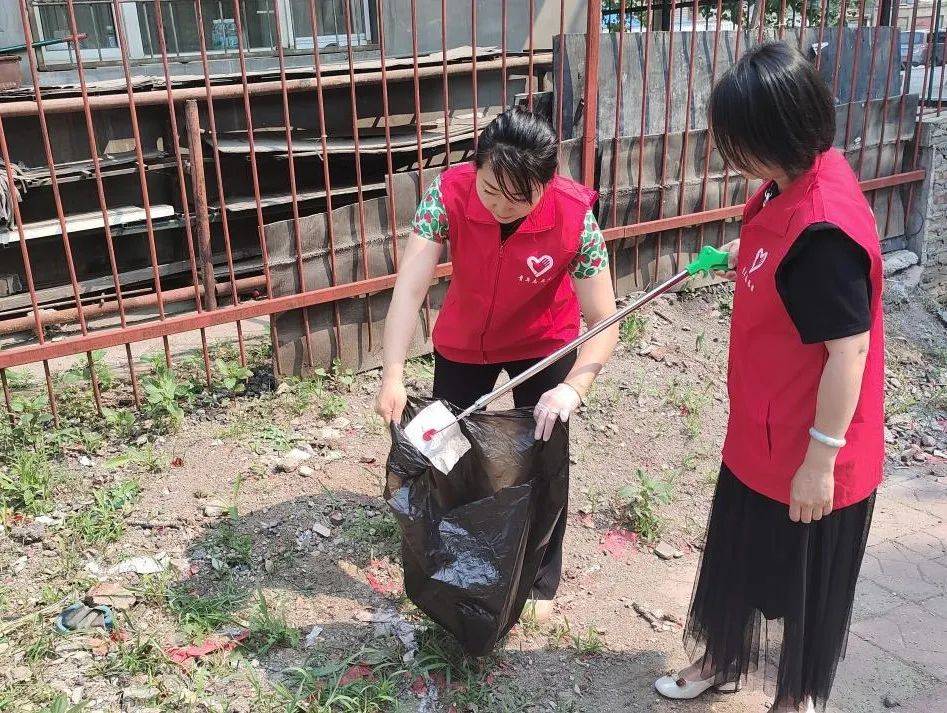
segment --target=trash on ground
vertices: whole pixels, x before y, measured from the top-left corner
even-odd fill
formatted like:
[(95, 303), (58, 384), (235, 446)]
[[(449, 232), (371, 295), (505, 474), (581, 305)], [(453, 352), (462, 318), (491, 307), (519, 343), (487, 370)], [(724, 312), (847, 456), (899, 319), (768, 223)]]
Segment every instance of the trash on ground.
[(343, 687), (359, 680), (374, 680), (374, 674), (372, 669), (367, 666), (362, 664), (358, 664), (350, 667), (340, 678), (338, 685)]
[(165, 647), (165, 652), (171, 661), (184, 667), (188, 667), (193, 664), (195, 660), (211, 654), (233, 650), (238, 644), (249, 636), (249, 631), (245, 629), (240, 629), (233, 632), (219, 634), (208, 637), (203, 643), (180, 647), (174, 646)]
[(154, 556), (139, 556), (126, 559), (114, 566), (108, 570), (108, 574), (118, 574), (133, 573), (141, 575), (152, 574), (156, 574), (166, 570), (171, 561), (170, 557), (165, 552), (161, 552)]
[(372, 617), (371, 621), (375, 626), (375, 636), (394, 636), (406, 648), (402, 658), (405, 663), (413, 660), (418, 648), (416, 637), (416, 626), (403, 618), (397, 609), (389, 605), (377, 610)]
[(137, 602), (134, 593), (119, 584), (115, 583), (102, 582), (93, 586), (87, 593), (87, 601), (94, 605), (105, 605), (117, 611), (124, 611), (129, 609)]
[(616, 559), (625, 560), (629, 555), (633, 553), (638, 542), (638, 538), (637, 534), (625, 529), (614, 529), (607, 532), (604, 537), (602, 543), (603, 552), (604, 551)]
[(114, 617), (111, 607), (104, 605), (98, 605), (90, 607), (80, 602), (76, 602), (65, 609), (56, 617), (55, 624), (58, 631), (62, 633), (67, 633), (75, 631), (86, 631), (96, 629), (111, 631), (114, 626)]
[(323, 631), (323, 627), (314, 624), (306, 636), (304, 642), (304, 648), (309, 649), (315, 647)]

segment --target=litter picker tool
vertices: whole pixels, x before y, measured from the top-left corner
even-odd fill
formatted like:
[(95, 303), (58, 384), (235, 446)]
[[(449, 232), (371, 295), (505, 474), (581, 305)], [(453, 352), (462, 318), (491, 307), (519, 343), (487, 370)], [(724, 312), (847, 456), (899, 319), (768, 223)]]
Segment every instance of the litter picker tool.
[(575, 339), (494, 390), (482, 396), (471, 406), (455, 416), (439, 400), (418, 413), (405, 428), (405, 434), (414, 446), (440, 470), (446, 474), (471, 446), (459, 428), (458, 423), (491, 403), (571, 352), (652, 300), (693, 276), (729, 269), (729, 253), (707, 245), (699, 252), (698, 257), (678, 273), (656, 286), (638, 299), (599, 322)]

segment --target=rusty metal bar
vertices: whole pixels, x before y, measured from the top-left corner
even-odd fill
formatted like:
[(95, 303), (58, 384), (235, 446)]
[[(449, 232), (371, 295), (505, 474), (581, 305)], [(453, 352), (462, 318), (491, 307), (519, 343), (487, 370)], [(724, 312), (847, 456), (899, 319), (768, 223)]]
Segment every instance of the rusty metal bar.
[[(239, 301), (239, 294), (236, 284), (231, 236), (226, 206), (226, 201), (218, 137), (214, 100), (213, 87), (211, 83), (201, 0), (194, 0), (200, 53), (204, 80), (204, 97), (206, 102), (219, 205), (226, 260), (231, 288), (231, 295), (234, 307)], [(235, 323), (238, 345), (240, 364), (246, 366), (246, 352), (242, 324), (238, 319)]]
[(600, 58), (600, 47), (602, 16), (602, 8), (600, 2), (588, 2), (586, 37), (587, 44), (585, 61), (586, 77), (583, 95), (583, 133), (582, 156), (582, 182), (592, 188), (595, 178), (595, 158), (597, 147), (597, 82)]
[[(705, 137), (704, 173), (702, 179), (700, 212), (707, 210), (707, 194), (709, 179), (709, 174), (712, 152), (712, 142), (709, 127)], [(716, 24), (713, 48), (710, 83), (711, 87), (716, 81), (717, 70), (718, 66), (719, 44), (721, 29), (722, 11), (723, 7), (722, 0), (717, 0), (716, 13), (717, 20)], [(699, 241), (698, 250), (704, 246), (705, 225), (701, 224), (699, 232)], [(727, 200), (724, 195), (721, 200)]]
[[(324, 89), (347, 88), (349, 81), (347, 74), (320, 78), (304, 78), (287, 80), (286, 87), (289, 93), (313, 91), (321, 82)], [(45, 112), (49, 114), (78, 112), (82, 110), (81, 97), (66, 97), (43, 100)], [(38, 113), (37, 102), (29, 100), (0, 103), (0, 117), (34, 116)], [(128, 100), (119, 94), (89, 95), (89, 107), (96, 111), (111, 109), (128, 109)], [(468, 74), (472, 69), (471, 63), (454, 63), (445, 67), (429, 66), (419, 68), (419, 75), (425, 78)], [(478, 62), (478, 72), (483, 73), (501, 70), (505, 67), (512, 68), (529, 66), (529, 57), (516, 56), (503, 60), (485, 60)], [(139, 107), (162, 105), (166, 102), (165, 92), (159, 89), (135, 93), (134, 104)], [(206, 91), (199, 87), (180, 87), (171, 89), (176, 104), (191, 99), (207, 101)], [(281, 89), (280, 81), (262, 81), (249, 84), (247, 89), (249, 96), (262, 96), (280, 93)], [(210, 89), (214, 99), (242, 99), (241, 85), (213, 84)], [(356, 74), (356, 85), (367, 86), (380, 84), (382, 80), (381, 71)], [(413, 69), (389, 69), (388, 82), (409, 81), (413, 79)], [(551, 67), (552, 53), (537, 53), (534, 64)]]
[[(528, 0), (528, 57), (527, 84), (526, 89), (528, 96), (528, 108), (532, 111), (534, 104), (534, 94), (535, 66), (534, 60), (535, 50), (534, 32), (535, 0)], [(601, 21), (599, 24), (599, 33), (601, 30)], [(601, 9), (599, 9), (599, 14), (601, 13)]]
[[(31, 28), (29, 21), (29, 12), (25, 0), (20, 0), (18, 4), (25, 37), (26, 49), (30, 75), (36, 89), (35, 94), (40, 129), (45, 156), (50, 175), (53, 200), (60, 229), (63, 249), (70, 281), (78, 312), (78, 323), (84, 335), (87, 331), (87, 324), (84, 316), (71, 242), (69, 237), (63, 205), (57, 179), (57, 175), (48, 125), (44, 107)], [(101, 398), (97, 375), (93, 362), (92, 353), (86, 354), (95, 405), (100, 416), (102, 413)], [(17, 195), (14, 189), (10, 196)], [(11, 202), (17, 202), (14, 197)]]
[[(323, 170), (323, 178), (326, 195), (327, 236), (329, 249), (329, 257), (332, 285), (337, 284), (337, 270), (335, 250), (335, 237), (333, 219), (333, 207), (330, 171), (330, 160), (327, 141), (324, 94), (321, 61), (319, 53), (318, 42), (314, 41), (312, 51), (316, 85), (317, 118), (319, 123)], [(333, 303), (333, 315), (336, 343), (341, 350), (341, 317), (339, 308), (337, 303)], [(318, 37), (318, 22), (315, 4), (316, 0), (309, 0), (308, 4), (313, 37)]]
[[(296, 267), (301, 291), (306, 291), (306, 280), (304, 272), (302, 239), (301, 234), (294, 152), (292, 141), (292, 129), (288, 93), (286, 87), (287, 78), (284, 53), (283, 49), (281, 24), (279, 16), (279, 2), (273, 0), (275, 36), (281, 86), (281, 99), (285, 138), (287, 145), (287, 157), (288, 175), (290, 187), (292, 219), (296, 252)], [(303, 309), (302, 314), (303, 330), (305, 338), (304, 353), (306, 362), (310, 367), (314, 366), (311, 341), (310, 316), (308, 309)]]
[(507, 0), (501, 0), (501, 64), (502, 100), (504, 109), (508, 108), (509, 104), (508, 95), (508, 81), (507, 36)]
[[(83, 102), (83, 112), (99, 206), (103, 219), (103, 228), (110, 268), (118, 302), (120, 306), (121, 322), (122, 327), (126, 324), (124, 312), (121, 308), (122, 296), (115, 249), (108, 212), (94, 127), (88, 101), (88, 90), (79, 42), (75, 42), (77, 76), (79, 80), (80, 92)], [(138, 381), (130, 345), (126, 345), (126, 357), (134, 401), (138, 406), (141, 402)], [(78, 30), (73, 0), (67, 0), (67, 13), (72, 34), (76, 36)]]
[[(646, 126), (648, 98), (648, 84), (650, 61), (651, 35), (651, 27), (653, 20), (651, 0), (647, 2), (645, 30), (643, 40), (644, 44), (643, 57), (642, 86), (640, 122), (637, 179), (637, 185), (639, 189), (637, 193), (636, 223), (641, 223), (643, 194), (640, 188), (643, 182), (644, 154), (644, 139), (646, 131)], [(635, 240), (634, 247), (634, 271), (636, 275), (640, 274), (640, 254), (639, 243)]]
[[(87, 306), (85, 310), (88, 315), (97, 318), (108, 316), (120, 312), (120, 309), (145, 309), (155, 307), (157, 302), (155, 293), (150, 293), (125, 298), (121, 307), (113, 300)], [(165, 291), (163, 298), (166, 304), (193, 302), (198, 306), (202, 296), (206, 297), (208, 289), (221, 296), (232, 293), (232, 284), (228, 283), (211, 283), (210, 288), (200, 285), (196, 297), (192, 287), (177, 288)], [(76, 320), (77, 312), (75, 307), (61, 310), (41, 310), (40, 315), (40, 322), (43, 326), (73, 324)], [(35, 319), (23, 317), (0, 321), (0, 335), (5, 335), (35, 330)], [(251, 293), (265, 287), (265, 280), (261, 275), (237, 280), (236, 287), (239, 292)]]
[(441, 0), (441, 36), (442, 58), (442, 87), (445, 145), (445, 163), (449, 168), (451, 164), (450, 130), (450, 112), (449, 85), (447, 69), (447, 37), (446, 33), (447, 29), (447, 0)]
[[(33, 314), (33, 322), (37, 336), (38, 342), (37, 346), (44, 347), (46, 343), (45, 332), (43, 328), (29, 253), (23, 227), (23, 223), (18, 201), (14, 199), (11, 204), (14, 221), (17, 231), (22, 261)], [(0, 119), (0, 153), (2, 157), (8, 185), (8, 194), (12, 197), (17, 195), (16, 188), (9, 151), (2, 119)], [(58, 409), (48, 362), (44, 360), (43, 365), (46, 378), (47, 393), (54, 422), (58, 427)]]
[[(203, 309), (198, 291), (199, 287), (198, 269), (194, 241), (194, 232), (191, 225), (191, 218), (185, 181), (185, 171), (181, 148), (181, 140), (174, 103), (170, 92), (171, 76), (160, 0), (154, 0), (157, 33), (165, 81), (171, 136), (174, 147), (175, 164), (180, 200), (184, 217), (185, 239), (196, 307), (199, 312)], [(212, 388), (212, 373), (205, 329), (200, 331), (202, 354), (206, 381), (208, 388)], [(203, 187), (206, 209), (206, 182)], [(199, 139), (199, 121), (197, 125)], [(203, 163), (200, 168), (203, 172)]]
[[(352, 50), (352, 32), (350, 0), (343, 0), (344, 19), (347, 36), (347, 54), (350, 79), (350, 93), (352, 128), (355, 154), (356, 193), (359, 233), (361, 246), (362, 268), (364, 280), (370, 278), (368, 255), (368, 244), (366, 238), (366, 226), (360, 146), (360, 136), (358, 120), (357, 98), (354, 79), (354, 58)], [(371, 299), (365, 298), (365, 304), (366, 314), (368, 322), (368, 348), (371, 352), (374, 347)]]
[(210, 289), (215, 283), (214, 267), (212, 257), (210, 226), (206, 189), (199, 115), (196, 101), (190, 99), (185, 105), (185, 114), (188, 142), (188, 151), (191, 180), (197, 225), (201, 277), (203, 285), (204, 307), (209, 310), (217, 309), (216, 290)]
[[(397, 275), (387, 275), (369, 279), (291, 295), (246, 302), (212, 311), (170, 317), (163, 321), (154, 321), (139, 325), (98, 331), (53, 342), (16, 347), (0, 352), (0, 370), (42, 360), (54, 359), (93, 350), (111, 347), (234, 322), (370, 294), (392, 288)], [(608, 241), (697, 226), (698, 224), (738, 218), (742, 213), (744, 205), (735, 205), (703, 212), (651, 221), (629, 226), (606, 229), (603, 233)], [(860, 185), (864, 192), (923, 181), (926, 173), (923, 169), (864, 181)], [(451, 273), (451, 263), (443, 263), (436, 268), (435, 278), (448, 277)], [(227, 284), (217, 286), (222, 290), (229, 289)]]
[[(126, 108), (128, 109), (135, 149), (139, 187), (145, 213), (146, 235), (157, 303), (159, 319), (165, 319), (160, 272), (157, 254), (157, 248), (151, 213), (150, 195), (148, 185), (140, 131), (138, 121), (137, 108), (134, 101), (134, 92), (128, 56), (128, 46), (123, 22), (116, 22), (116, 34), (118, 39), (126, 90)], [(163, 341), (166, 365), (171, 366), (171, 353), (169, 341), (166, 337)], [(121, 17), (120, 0), (113, 0), (112, 7), (116, 17)]]

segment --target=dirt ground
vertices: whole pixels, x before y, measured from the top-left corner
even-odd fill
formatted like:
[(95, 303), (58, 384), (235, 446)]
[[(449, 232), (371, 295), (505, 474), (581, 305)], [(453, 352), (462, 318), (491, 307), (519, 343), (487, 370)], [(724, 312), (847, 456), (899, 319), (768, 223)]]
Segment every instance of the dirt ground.
[[(552, 622), (519, 624), (493, 656), (478, 660), (463, 658), (449, 637), (420, 615), (403, 596), (398, 563), (398, 531), (381, 498), (389, 436), (370, 408), (379, 375), (333, 372), (313, 381), (273, 384), (262, 346), (251, 355), (252, 376), (239, 370), (232, 349), (219, 345), (216, 388), (210, 394), (194, 384), (201, 370), (191, 360), (179, 361), (169, 377), (148, 382), (158, 391), (145, 415), (128, 416), (128, 386), (117, 381), (106, 393), (107, 419), (94, 414), (85, 381), (62, 379), (71, 394), (61, 427), (24, 420), (37, 385), (24, 376), (16, 387), (24, 405), (15, 428), (6, 433), (0, 477), (0, 710), (7, 711), (474, 711), (715, 711), (731, 713), (766, 710), (766, 691), (752, 690), (675, 704), (660, 700), (651, 687), (655, 677), (685, 663), (680, 624), (686, 614), (725, 429), (725, 385), (729, 291), (717, 286), (660, 300), (624, 326), (622, 343), (572, 427), (571, 498), (563, 580)], [(889, 314), (889, 460), (922, 479), (943, 475), (947, 448), (947, 340), (942, 325), (923, 307), (908, 303)], [(57, 634), (53, 617), (70, 604), (90, 599), (90, 592), (114, 606), (115, 626)], [(409, 385), (418, 394), (430, 393), (431, 364), (423, 358), (409, 365)], [(185, 412), (177, 425), (174, 405)]]

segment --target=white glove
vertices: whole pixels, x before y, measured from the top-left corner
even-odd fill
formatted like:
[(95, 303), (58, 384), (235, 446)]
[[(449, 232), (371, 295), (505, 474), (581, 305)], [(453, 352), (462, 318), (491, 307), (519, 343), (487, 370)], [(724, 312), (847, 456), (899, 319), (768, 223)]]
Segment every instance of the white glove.
[(534, 417), (536, 421), (535, 439), (549, 441), (556, 421), (567, 422), (572, 412), (581, 405), (581, 399), (576, 389), (565, 383), (561, 383), (554, 388), (544, 393), (534, 410)]

